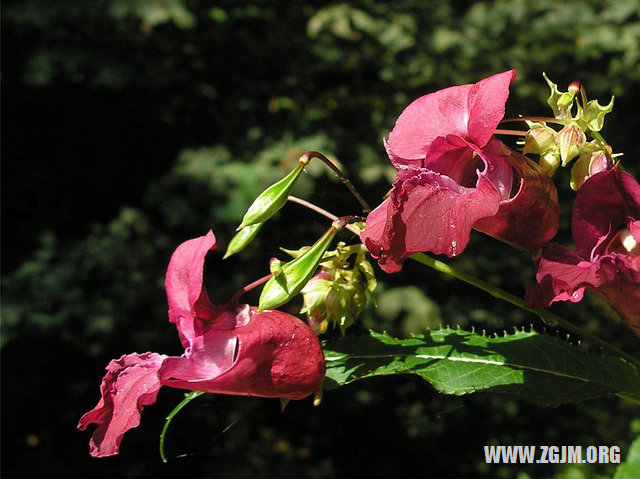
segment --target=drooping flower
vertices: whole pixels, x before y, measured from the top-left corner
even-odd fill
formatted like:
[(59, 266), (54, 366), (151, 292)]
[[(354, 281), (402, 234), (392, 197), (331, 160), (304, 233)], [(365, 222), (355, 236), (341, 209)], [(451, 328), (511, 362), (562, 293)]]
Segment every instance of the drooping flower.
[(556, 301), (578, 302), (583, 298), (585, 290), (590, 290), (608, 302), (619, 314), (634, 333), (640, 336), (640, 185), (631, 175), (614, 169), (598, 173), (586, 180), (576, 195), (572, 221), (572, 231), (576, 251), (556, 245), (550, 245), (544, 248), (536, 278), (538, 282), (527, 289), (527, 302), (532, 307), (545, 307)]
[(274, 310), (260, 311), (253, 307), (231, 303), (220, 306), (212, 305), (202, 284), (204, 262), (207, 252), (216, 248), (216, 239), (210, 230), (207, 235), (187, 241), (179, 246), (172, 256), (167, 272), (165, 283), (169, 306), (169, 320), (176, 325), (180, 339), (185, 349), (183, 356), (174, 357), (153, 353), (129, 354), (110, 362), (101, 386), (101, 398), (96, 407), (81, 418), (77, 428), (84, 430), (91, 424), (98, 424), (89, 443), (91, 456), (102, 457), (117, 454), (124, 432), (139, 425), (141, 412), (144, 406), (153, 404), (161, 385), (210, 393), (301, 399), (311, 394), (321, 386), (325, 371), (322, 349), (315, 334), (300, 320), (290, 315)]
[(386, 273), (400, 271), (403, 260), (415, 253), (424, 251), (455, 256), (465, 250), (472, 228), (524, 248), (537, 248), (550, 241), (557, 231), (559, 220), (559, 207), (555, 188), (551, 180), (534, 162), (507, 147), (492, 135), (503, 116), (509, 85), (517, 75), (514, 69), (489, 77), (475, 84), (452, 87), (421, 97), (409, 105), (400, 116), (385, 145), (391, 162), (398, 171), (390, 197), (369, 214), (361, 239)]

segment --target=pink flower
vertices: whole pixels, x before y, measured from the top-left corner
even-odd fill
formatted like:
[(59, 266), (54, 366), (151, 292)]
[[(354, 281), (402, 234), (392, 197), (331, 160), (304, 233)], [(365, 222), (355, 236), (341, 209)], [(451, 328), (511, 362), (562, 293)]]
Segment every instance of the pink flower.
[(415, 253), (424, 251), (455, 256), (465, 250), (472, 228), (521, 247), (535, 249), (550, 241), (557, 231), (559, 220), (559, 207), (555, 188), (549, 177), (532, 161), (507, 147), (492, 135), (503, 116), (509, 85), (516, 76), (515, 69), (489, 77), (475, 84), (452, 87), (421, 97), (409, 105), (400, 116), (385, 145), (392, 164), (398, 171), (390, 197), (369, 214), (361, 239), (386, 273), (400, 271), (403, 260)]
[(84, 430), (91, 424), (98, 424), (90, 442), (90, 454), (96, 458), (117, 454), (124, 432), (139, 425), (141, 412), (144, 406), (153, 404), (161, 385), (210, 393), (301, 399), (319, 389), (325, 373), (325, 365), (321, 347), (314, 333), (300, 320), (290, 315), (274, 310), (259, 311), (253, 307), (231, 303), (214, 307), (202, 285), (205, 255), (211, 250), (216, 249), (216, 239), (210, 230), (207, 235), (187, 241), (179, 246), (172, 256), (168, 269), (165, 283), (169, 306), (169, 320), (176, 325), (185, 353), (179, 357), (170, 357), (154, 353), (129, 354), (110, 362), (101, 386), (101, 398), (96, 407), (81, 418), (77, 428)]
[(632, 176), (614, 169), (598, 173), (585, 181), (576, 195), (572, 221), (572, 232), (577, 251), (554, 245), (544, 247), (536, 278), (538, 283), (529, 287), (527, 291), (527, 303), (532, 307), (545, 307), (556, 301), (578, 302), (583, 298), (586, 288), (601, 297), (615, 309), (635, 334), (640, 335), (640, 185)]

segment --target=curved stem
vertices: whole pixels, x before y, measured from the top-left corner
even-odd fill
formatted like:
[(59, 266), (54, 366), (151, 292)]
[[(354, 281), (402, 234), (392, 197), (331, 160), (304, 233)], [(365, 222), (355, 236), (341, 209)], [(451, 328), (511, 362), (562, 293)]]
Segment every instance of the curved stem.
[(272, 276), (272, 274), (269, 274), (245, 286), (241, 289), (234, 293), (229, 302), (232, 304), (237, 303), (238, 300), (242, 295), (268, 281)]
[(168, 458), (166, 457), (164, 447), (166, 434), (170, 424), (175, 415), (182, 409), (190, 402), (205, 393), (200, 391), (192, 391), (185, 394), (185, 398), (172, 410), (166, 418), (166, 421), (161, 433), (159, 443), (159, 450), (161, 458), (164, 463), (168, 463)]
[(542, 309), (533, 309), (526, 307), (524, 300), (493, 285), (472, 275), (463, 272), (443, 262), (422, 253), (417, 253), (409, 257), (413, 260), (430, 267), (440, 272), (454, 277), (485, 291), (495, 297), (508, 302), (518, 307), (539, 316), (546, 323), (560, 326), (567, 330), (583, 337), (598, 345), (612, 353), (625, 359), (636, 366), (640, 368), (640, 361), (622, 350), (594, 335), (550, 312)]
[(371, 208), (348, 179), (334, 163), (324, 155), (316, 151), (308, 151), (300, 157), (308, 161), (312, 158), (317, 158), (324, 162), (350, 191), (362, 206), (365, 213), (370, 213)]
[[(334, 221), (338, 220), (340, 218), (335, 215), (314, 204), (300, 198), (291, 195), (288, 197), (288, 201), (290, 201), (299, 204), (308, 208)], [(344, 227), (353, 233), (359, 236), (361, 232), (358, 228), (350, 224), (346, 224)]]

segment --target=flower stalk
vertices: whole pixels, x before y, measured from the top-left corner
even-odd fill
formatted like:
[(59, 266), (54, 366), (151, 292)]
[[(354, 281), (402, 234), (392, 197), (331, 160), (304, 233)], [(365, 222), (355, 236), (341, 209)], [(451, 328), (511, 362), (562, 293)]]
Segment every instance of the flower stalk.
[(301, 160), (303, 158), (309, 161), (313, 158), (319, 159), (329, 167), (336, 176), (349, 190), (361, 205), (365, 213), (369, 213), (372, 209), (360, 194), (349, 180), (335, 164), (331, 160), (321, 153), (316, 151), (309, 151), (301, 156)]

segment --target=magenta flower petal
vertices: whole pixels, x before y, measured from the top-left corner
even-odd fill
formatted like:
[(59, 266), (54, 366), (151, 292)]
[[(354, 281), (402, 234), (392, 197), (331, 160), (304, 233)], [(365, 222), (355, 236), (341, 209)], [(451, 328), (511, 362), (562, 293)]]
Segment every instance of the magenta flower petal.
[(399, 271), (404, 259), (417, 252), (426, 251), (454, 256), (463, 251), (469, 240), (470, 229), (474, 228), (522, 248), (537, 248), (547, 243), (556, 233), (559, 222), (559, 207), (555, 188), (551, 180), (532, 161), (508, 148), (491, 135), (503, 117), (510, 84), (516, 76), (515, 69), (485, 79), (475, 84), (449, 88), (422, 97), (410, 104), (400, 116), (385, 145), (391, 161), (398, 171), (390, 198), (369, 214), (361, 239), (385, 272)]
[(564, 301), (579, 302), (583, 298), (586, 287), (593, 287), (598, 284), (597, 269), (592, 263), (585, 261), (574, 251), (555, 245), (550, 245), (544, 248), (536, 278), (539, 284), (529, 287), (527, 291), (527, 302), (529, 307), (545, 307), (557, 301)]
[(237, 315), (250, 315), (250, 321), (234, 329), (218, 330), (215, 324), (201, 336), (201, 340), (188, 357), (166, 359), (160, 374), (164, 385), (213, 393), (269, 397), (284, 397), (294, 399), (301, 399), (316, 391), (321, 385), (325, 370), (323, 355), (316, 336), (306, 325), (296, 318), (276, 310), (258, 311), (255, 307), (244, 311), (237, 311)]
[[(542, 171), (538, 165), (523, 155), (500, 144), (503, 149), (503, 157), (505, 161), (516, 173), (519, 178), (520, 184), (517, 193), (511, 198), (504, 199), (500, 204), (500, 208), (494, 216), (480, 219), (474, 225), (474, 229), (506, 242), (528, 249), (536, 249), (548, 243), (555, 235), (559, 227), (560, 209), (556, 189), (551, 178)], [(496, 158), (495, 153), (491, 158)]]
[(121, 441), (125, 432), (139, 425), (141, 412), (144, 406), (155, 403), (157, 394), (161, 386), (158, 371), (163, 361), (167, 357), (154, 353), (124, 355), (120, 359), (111, 361), (107, 367), (107, 372), (100, 387), (102, 396), (95, 408), (81, 417), (78, 428), (84, 430), (91, 424), (98, 424), (98, 428), (94, 432), (90, 441), (90, 454), (95, 457), (103, 457), (118, 454)]
[(403, 260), (415, 253), (425, 251), (454, 256), (458, 254), (466, 247), (473, 224), (480, 218), (495, 214), (499, 207), (499, 194), (488, 179), (482, 176), (478, 179), (476, 188), (468, 188), (460, 185), (448, 177), (426, 169), (406, 169), (399, 171), (390, 197), (373, 211), (368, 217), (361, 239), (372, 255), (377, 258), (382, 269), (389, 273), (399, 271)]
[(574, 204), (572, 227), (573, 237), (577, 248), (576, 252), (557, 246), (544, 248), (537, 275), (537, 284), (530, 286), (527, 291), (527, 303), (533, 307), (547, 306), (554, 301), (580, 301), (586, 289), (603, 298), (615, 309), (633, 332), (640, 336), (640, 248), (637, 241), (640, 236), (640, 186), (634, 178), (615, 169), (599, 173), (586, 180), (578, 192)]
[(594, 175), (582, 185), (576, 196), (572, 221), (572, 234), (577, 249), (581, 256), (586, 259), (603, 252), (613, 236), (628, 226), (631, 221), (640, 219), (640, 185), (632, 176), (616, 169), (612, 169)]
[(640, 257), (631, 257), (626, 255), (612, 254), (602, 258), (598, 271), (600, 286), (593, 290), (595, 294), (601, 297), (612, 306), (628, 326), (636, 335), (640, 336)]
[(195, 318), (210, 319), (215, 315), (215, 308), (210, 301), (203, 287), (203, 271), (205, 256), (211, 250), (217, 249), (215, 236), (210, 230), (207, 235), (184, 242), (176, 249), (171, 258), (165, 280), (165, 285), (169, 307), (169, 320), (176, 325), (182, 345), (186, 348), (190, 346), (196, 335), (194, 330)]
[(514, 69), (484, 79), (477, 83), (451, 87), (426, 95), (412, 102), (400, 115), (386, 143), (387, 151), (394, 166), (399, 169), (404, 166), (421, 167), (432, 143), (436, 138), (451, 135), (457, 136), (480, 147), (485, 146), (504, 115), (504, 106), (509, 93), (508, 89), (516, 74)]

